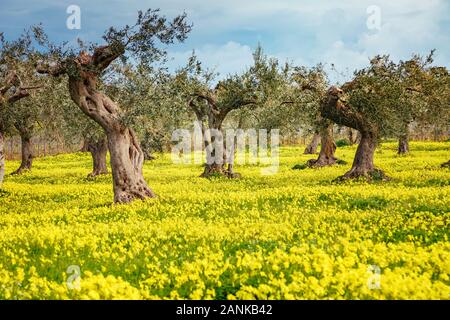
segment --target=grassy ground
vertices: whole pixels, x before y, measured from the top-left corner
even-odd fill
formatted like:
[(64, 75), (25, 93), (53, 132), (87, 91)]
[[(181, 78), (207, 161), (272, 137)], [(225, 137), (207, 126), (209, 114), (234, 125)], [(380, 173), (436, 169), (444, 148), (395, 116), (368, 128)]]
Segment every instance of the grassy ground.
[[(86, 177), (92, 167), (89, 154), (64, 155), (35, 160), (33, 172), (20, 176), (7, 176), (0, 197), (0, 298), (5, 299), (80, 299), (140, 298), (151, 299), (169, 298), (206, 299), (363, 299), (450, 298), (449, 220), (450, 214), (450, 169), (440, 169), (439, 164), (449, 160), (450, 143), (416, 143), (411, 144), (411, 155), (397, 157), (394, 143), (385, 143), (377, 150), (375, 163), (394, 179), (389, 182), (372, 184), (361, 182), (337, 184), (332, 180), (348, 170), (355, 151), (353, 147), (338, 148), (337, 156), (350, 164), (320, 169), (291, 170), (293, 166), (312, 158), (302, 154), (303, 147), (284, 147), (281, 151), (281, 164), (278, 175), (261, 176), (259, 167), (250, 165), (235, 168), (244, 177), (239, 180), (197, 178), (203, 169), (198, 165), (173, 165), (168, 154), (144, 166), (147, 181), (160, 198), (124, 206), (114, 206), (110, 175), (93, 180)], [(10, 173), (18, 166), (18, 162), (7, 162), (7, 168)], [(81, 278), (76, 277), (79, 267)]]

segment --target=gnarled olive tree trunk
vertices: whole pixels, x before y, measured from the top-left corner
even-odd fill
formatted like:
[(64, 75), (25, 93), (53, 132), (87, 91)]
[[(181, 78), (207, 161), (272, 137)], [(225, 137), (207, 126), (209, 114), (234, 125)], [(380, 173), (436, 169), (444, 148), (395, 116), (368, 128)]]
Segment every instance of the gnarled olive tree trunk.
[(316, 131), (313, 136), (312, 139), (305, 149), (304, 154), (315, 154), (317, 153), (317, 149), (321, 138), (320, 132)]
[(106, 138), (103, 137), (98, 139), (88, 139), (87, 146), (87, 150), (91, 153), (93, 161), (93, 171), (87, 176), (91, 177), (95, 177), (95, 176), (108, 174), (108, 170), (106, 161), (108, 149), (108, 143)]
[[(209, 177), (213, 175), (219, 175), (230, 176), (234, 173), (226, 169), (226, 149), (225, 140), (222, 128), (224, 118), (222, 115), (209, 112), (207, 122), (207, 126), (202, 129), (203, 132), (205, 148), (207, 156), (204, 171), (201, 175), (201, 177)], [(221, 155), (217, 153), (221, 146), (222, 148), (223, 154)], [(218, 132), (219, 136), (214, 135)], [(232, 169), (229, 163), (228, 167)]]
[(21, 162), (20, 166), (17, 170), (12, 173), (15, 175), (19, 175), (23, 173), (25, 171), (29, 171), (32, 169), (33, 157), (34, 159), (33, 145), (31, 139), (31, 134), (27, 132), (21, 132), (20, 137), (21, 135)]
[(307, 164), (312, 167), (317, 167), (330, 166), (335, 164), (337, 159), (335, 157), (336, 144), (333, 137), (333, 124), (328, 122), (323, 124), (320, 130), (321, 148), (318, 159), (313, 159), (309, 160)]
[(384, 172), (374, 167), (374, 153), (377, 145), (379, 134), (379, 128), (373, 124), (368, 122), (364, 115), (353, 110), (342, 101), (341, 102), (340, 97), (343, 92), (340, 88), (332, 87), (328, 91), (327, 96), (321, 104), (321, 113), (323, 117), (331, 120), (340, 125), (346, 126), (355, 129), (359, 131), (361, 135), (361, 140), (357, 149), (351, 170), (344, 174), (343, 179), (349, 179), (361, 177), (387, 180), (389, 179)]
[[(226, 143), (222, 127), (224, 119), (230, 110), (225, 109), (220, 111), (218, 111), (215, 105), (215, 101), (210, 97), (205, 98), (203, 96), (199, 99), (205, 99), (204, 104), (198, 105), (192, 98), (189, 102), (189, 105), (194, 112), (201, 127), (203, 137), (203, 141), (206, 152), (206, 161), (203, 173), (199, 176), (205, 178), (217, 175), (225, 176), (231, 178), (237, 178), (241, 176), (233, 171), (233, 161), (227, 160), (227, 154)], [(222, 155), (217, 153), (219, 148), (222, 148)], [(230, 157), (233, 157), (233, 150), (231, 150)]]
[(376, 170), (374, 166), (374, 155), (377, 144), (377, 139), (369, 133), (362, 133), (361, 140), (358, 146), (353, 163), (351, 170), (344, 174), (343, 178), (355, 178), (361, 176), (368, 176)]
[(64, 74), (68, 75), (68, 85), (71, 98), (80, 109), (103, 128), (106, 134), (110, 153), (113, 181), (114, 199), (115, 203), (128, 203), (136, 199), (143, 199), (156, 197), (154, 193), (148, 186), (143, 176), (143, 169), (144, 155), (134, 131), (121, 120), (122, 111), (118, 105), (102, 92), (97, 89), (97, 84), (102, 73), (115, 59), (124, 54), (125, 48), (119, 44), (112, 46), (103, 46), (95, 48), (94, 53), (90, 55), (83, 51), (76, 59), (70, 58), (59, 64), (52, 66), (42, 64), (37, 67), (37, 72), (49, 74), (56, 77)]
[(144, 156), (136, 136), (133, 130), (124, 125), (120, 119), (120, 107), (104, 94), (96, 89), (97, 78), (93, 75), (87, 72), (81, 72), (82, 78), (69, 76), (69, 88), (72, 100), (78, 105), (83, 112), (100, 124), (106, 133), (111, 159), (111, 164), (113, 179), (114, 201), (117, 203), (128, 203), (136, 199), (142, 199), (155, 197), (154, 193), (148, 186), (144, 179), (142, 169), (143, 168)]

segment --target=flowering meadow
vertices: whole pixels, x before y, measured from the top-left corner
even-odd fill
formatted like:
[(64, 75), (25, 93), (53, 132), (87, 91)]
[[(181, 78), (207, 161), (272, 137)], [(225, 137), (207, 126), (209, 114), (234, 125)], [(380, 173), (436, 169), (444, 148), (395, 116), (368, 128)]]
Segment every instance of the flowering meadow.
[[(94, 178), (86, 178), (91, 169), (91, 156), (81, 153), (36, 159), (33, 171), (20, 176), (7, 176), (0, 195), (0, 299), (450, 299), (450, 250), (449, 233), (450, 211), (450, 170), (438, 166), (449, 159), (450, 143), (412, 142), (410, 155), (396, 155), (396, 144), (387, 142), (377, 149), (374, 163), (394, 179), (388, 182), (354, 182), (338, 183), (333, 180), (349, 169), (356, 147), (339, 147), (335, 155), (349, 164), (319, 169), (291, 170), (294, 165), (306, 162), (312, 155), (303, 155), (303, 146), (281, 148), (279, 173), (269, 176), (262, 176), (257, 165), (236, 166), (236, 171), (242, 174), (242, 179), (198, 178), (202, 170), (200, 165), (173, 164), (169, 154), (158, 156), (157, 160), (144, 164), (144, 176), (159, 198), (125, 205), (112, 205), (111, 175)], [(18, 166), (18, 162), (8, 161), (7, 166), (8, 174)]]

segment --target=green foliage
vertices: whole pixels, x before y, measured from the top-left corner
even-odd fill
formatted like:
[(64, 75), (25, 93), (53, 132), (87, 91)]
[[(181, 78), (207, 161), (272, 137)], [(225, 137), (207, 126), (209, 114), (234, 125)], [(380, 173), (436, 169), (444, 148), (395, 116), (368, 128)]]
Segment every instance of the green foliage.
[(351, 145), (349, 141), (346, 139), (340, 139), (335, 142), (337, 147), (344, 147), (349, 146)]

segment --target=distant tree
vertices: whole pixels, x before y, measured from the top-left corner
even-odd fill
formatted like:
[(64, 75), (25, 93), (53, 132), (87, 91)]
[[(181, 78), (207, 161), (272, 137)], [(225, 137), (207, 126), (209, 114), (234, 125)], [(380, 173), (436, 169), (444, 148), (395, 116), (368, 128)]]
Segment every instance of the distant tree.
[(144, 157), (139, 141), (133, 129), (127, 125), (123, 118), (123, 109), (98, 88), (99, 81), (112, 62), (120, 58), (125, 59), (129, 54), (145, 64), (163, 58), (166, 52), (157, 45), (156, 40), (163, 44), (172, 44), (175, 40), (184, 41), (192, 27), (185, 22), (185, 14), (178, 16), (171, 22), (159, 14), (159, 10), (148, 10), (144, 12), (139, 12), (136, 24), (119, 29), (112, 27), (102, 36), (107, 45), (91, 45), (89, 53), (84, 50), (66, 52), (60, 47), (53, 46), (41, 28), (35, 28), (35, 35), (40, 44), (48, 48), (47, 60), (37, 66), (38, 72), (56, 76), (67, 75), (71, 98), (82, 111), (102, 127), (107, 137), (111, 160), (111, 165), (113, 177), (114, 199), (115, 203), (128, 203), (134, 200), (155, 197), (154, 193), (147, 185), (142, 172)]
[[(405, 126), (420, 115), (424, 117), (431, 112), (427, 108), (423, 109), (424, 105), (436, 111), (426, 99), (436, 99), (436, 95), (430, 93), (431, 88), (425, 88), (434, 75), (428, 80), (424, 77), (429, 71), (424, 72), (424, 68), (432, 61), (430, 55), (424, 60), (415, 55), (411, 60), (397, 63), (392, 62), (388, 56), (377, 56), (371, 60), (368, 67), (356, 72), (353, 80), (343, 85), (342, 88), (332, 87), (328, 90), (327, 98), (322, 105), (321, 111), (323, 116), (339, 124), (358, 130), (361, 134), (361, 138), (351, 170), (344, 175), (343, 179), (362, 177), (371, 178), (388, 179), (382, 170), (375, 168), (373, 160), (376, 147), (381, 137), (405, 134)], [(442, 79), (436, 82), (442, 83)]]
[(427, 106), (427, 101), (426, 96), (432, 94), (432, 91), (426, 92), (422, 90), (423, 87), (429, 79), (427, 75), (429, 72), (430, 65), (433, 61), (434, 49), (425, 59), (418, 55), (414, 55), (410, 60), (404, 61), (400, 61), (397, 66), (399, 75), (399, 80), (403, 88), (403, 93), (400, 98), (399, 102), (405, 106), (401, 109), (402, 122), (399, 128), (398, 139), (399, 137), (398, 150), (398, 154), (404, 154), (409, 153), (409, 145), (410, 127), (413, 122), (416, 122), (419, 126), (423, 124), (421, 120), (426, 112), (434, 106)]
[[(232, 178), (240, 176), (234, 172), (233, 164), (234, 150), (226, 150), (223, 128), (223, 124), (227, 116), (233, 111), (249, 107), (255, 108), (265, 103), (273, 89), (273, 83), (277, 77), (278, 62), (265, 56), (259, 46), (254, 54), (254, 64), (246, 71), (240, 74), (230, 75), (224, 79), (216, 82), (217, 74), (210, 70), (204, 70), (194, 54), (189, 60), (187, 66), (178, 72), (175, 81), (184, 98), (200, 124), (204, 140), (204, 146), (207, 151), (207, 161), (202, 177), (207, 177), (217, 174)], [(221, 133), (221, 138), (208, 133), (212, 130)], [(223, 151), (222, 157), (215, 155), (220, 146)]]
[[(25, 123), (30, 126), (26, 113), (13, 112), (15, 105), (22, 99), (30, 96), (30, 90), (40, 88), (42, 85), (25, 85), (22, 81), (22, 76), (27, 76), (27, 71), (24, 65), (29, 62), (33, 54), (33, 49), (31, 45), (31, 38), (29, 32), (25, 32), (16, 41), (6, 41), (2, 33), (0, 33), (0, 42), (1, 46), (0, 51), (0, 187), (3, 181), (5, 172), (4, 138), (7, 131), (11, 129), (15, 124), (18, 129), (22, 129), (27, 132)], [(22, 158), (27, 157), (22, 161), (22, 165), (27, 165), (31, 168), (32, 153), (29, 146), (28, 135), (21, 133), (23, 145), (22, 146)]]
[(306, 147), (304, 153), (305, 154), (315, 154), (317, 153), (317, 149), (321, 138), (319, 131), (314, 131), (314, 132), (310, 142)]
[(79, 112), (78, 108), (67, 95), (66, 92), (59, 92), (60, 94), (52, 103), (58, 103), (60, 108), (57, 121), (60, 127), (58, 129), (59, 134), (66, 140), (76, 144), (83, 143), (80, 151), (90, 153), (92, 157), (92, 172), (88, 173), (88, 177), (96, 177), (96, 176), (108, 174), (107, 159), (108, 146), (106, 136), (101, 127), (94, 121), (90, 118)]
[(285, 87), (280, 87), (281, 93), (281, 105), (287, 105), (294, 109), (296, 114), (295, 118), (299, 119), (302, 126), (307, 128), (311, 128), (314, 133), (313, 140), (304, 152), (309, 155), (309, 151), (313, 152), (316, 147), (317, 141), (313, 141), (320, 137), (321, 147), (318, 158), (309, 160), (306, 164), (311, 167), (320, 167), (334, 165), (337, 160), (335, 156), (336, 146), (333, 135), (333, 122), (321, 116), (320, 111), (320, 105), (325, 97), (328, 84), (327, 77), (322, 65), (320, 64), (312, 68), (308, 68), (303, 66), (291, 67), (287, 75), (287, 81)]

